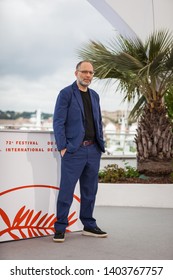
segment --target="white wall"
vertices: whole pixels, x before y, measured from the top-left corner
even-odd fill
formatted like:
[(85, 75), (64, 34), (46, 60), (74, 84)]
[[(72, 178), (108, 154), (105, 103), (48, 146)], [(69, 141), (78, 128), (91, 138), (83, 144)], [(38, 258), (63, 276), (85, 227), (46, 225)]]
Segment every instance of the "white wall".
[(142, 207), (166, 208), (173, 208), (173, 184), (116, 184), (100, 183), (98, 189), (96, 200), (96, 206), (109, 206)]

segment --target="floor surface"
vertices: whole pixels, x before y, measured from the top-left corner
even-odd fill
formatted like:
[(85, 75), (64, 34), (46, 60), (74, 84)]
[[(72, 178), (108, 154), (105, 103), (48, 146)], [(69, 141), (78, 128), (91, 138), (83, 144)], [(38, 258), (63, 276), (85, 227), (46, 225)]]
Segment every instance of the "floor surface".
[(75, 260), (158, 260), (173, 260), (173, 209), (172, 209), (125, 207), (103, 207), (97, 206), (95, 208), (94, 217), (96, 218), (98, 226), (103, 230), (108, 232), (108, 238), (99, 238), (84, 236), (79, 232), (67, 233), (66, 236), (65, 242), (61, 243), (56, 243), (52, 241), (52, 236), (48, 236), (24, 240), (4, 242), (0, 243), (0, 259), (7, 260)]

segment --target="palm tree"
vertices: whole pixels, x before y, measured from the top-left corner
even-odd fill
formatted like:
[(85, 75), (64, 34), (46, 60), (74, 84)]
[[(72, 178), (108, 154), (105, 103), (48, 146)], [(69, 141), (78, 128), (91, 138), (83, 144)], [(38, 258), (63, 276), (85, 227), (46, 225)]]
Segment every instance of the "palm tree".
[(91, 41), (79, 51), (79, 57), (86, 60), (90, 60), (94, 64), (95, 78), (108, 80), (113, 79), (118, 83), (118, 87), (124, 94), (124, 98), (129, 101), (138, 99), (130, 115), (136, 116), (138, 123), (138, 127), (135, 138), (137, 149), (137, 167), (139, 172), (146, 174), (168, 174), (173, 171), (173, 136), (172, 125), (167, 115), (167, 108), (164, 101), (164, 97), (168, 92), (173, 94), (173, 35), (167, 30), (154, 31), (143, 43), (138, 37), (132, 38), (124, 38), (120, 36), (109, 44), (108, 47), (99, 42)]
[(167, 92), (164, 97), (165, 97), (165, 102), (167, 109), (168, 115), (173, 125), (173, 87), (171, 88), (167, 91)]

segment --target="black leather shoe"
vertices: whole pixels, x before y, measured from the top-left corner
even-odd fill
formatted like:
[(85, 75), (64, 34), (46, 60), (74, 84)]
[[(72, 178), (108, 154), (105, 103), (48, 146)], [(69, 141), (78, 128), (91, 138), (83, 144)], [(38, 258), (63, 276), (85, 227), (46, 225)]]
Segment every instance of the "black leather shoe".
[(63, 232), (57, 232), (59, 231), (55, 232), (55, 234), (53, 238), (53, 241), (58, 242), (64, 242), (65, 238), (65, 233)]
[(107, 233), (103, 231), (98, 227), (92, 228), (88, 228), (84, 227), (82, 234), (86, 236), (101, 237), (99, 238), (106, 237), (109, 235)]

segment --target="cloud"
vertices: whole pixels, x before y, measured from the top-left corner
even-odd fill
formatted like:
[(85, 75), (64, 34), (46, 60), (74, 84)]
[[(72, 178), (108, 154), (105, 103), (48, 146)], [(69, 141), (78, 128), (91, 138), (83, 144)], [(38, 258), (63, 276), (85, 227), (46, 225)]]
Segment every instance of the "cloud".
[(100, 40), (100, 35), (105, 36), (104, 31), (106, 32), (110, 26), (105, 20), (105, 28), (100, 33), (100, 24), (103, 19), (87, 1), (83, 1), (75, 0), (71, 1), (63, 0), (37, 0), (33, 1), (23, 0), (3, 0), (1, 3), (1, 11), (2, 15), (1, 24), (1, 36), (2, 40), (1, 47), (1, 74), (17, 74), (31, 78), (36, 78), (45, 75), (54, 73), (58, 68), (71, 64), (71, 59), (76, 57), (76, 49), (80, 48), (81, 43), (86, 41), (90, 38), (96, 37)]
[[(78, 56), (77, 51), (86, 43), (91, 39), (100, 41), (106, 43), (115, 36), (114, 28), (85, 0), (14, 0), (0, 0), (0, 35), (1, 39), (0, 50), (0, 92), (1, 110), (34, 110), (38, 108), (47, 112), (53, 112), (55, 100), (60, 89), (73, 82), (75, 65), (78, 63)], [(112, 106), (113, 110), (117, 106)], [(96, 84), (92, 84), (96, 87)]]

